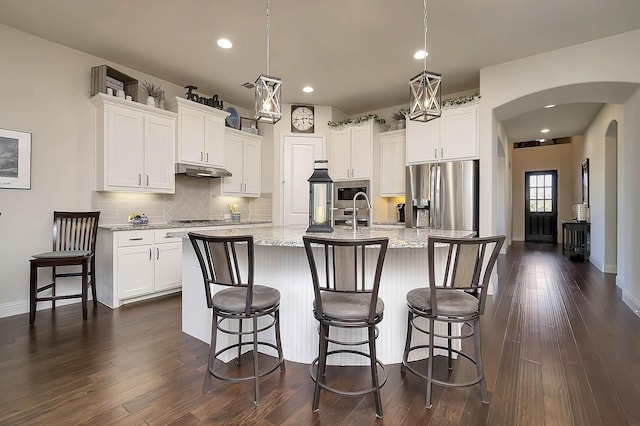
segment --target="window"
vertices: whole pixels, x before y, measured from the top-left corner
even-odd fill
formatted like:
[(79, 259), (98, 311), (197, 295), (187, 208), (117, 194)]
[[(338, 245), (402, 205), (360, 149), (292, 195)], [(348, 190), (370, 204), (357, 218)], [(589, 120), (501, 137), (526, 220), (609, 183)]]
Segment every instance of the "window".
[(549, 213), (553, 211), (553, 199), (552, 174), (529, 175), (529, 212), (545, 212)]

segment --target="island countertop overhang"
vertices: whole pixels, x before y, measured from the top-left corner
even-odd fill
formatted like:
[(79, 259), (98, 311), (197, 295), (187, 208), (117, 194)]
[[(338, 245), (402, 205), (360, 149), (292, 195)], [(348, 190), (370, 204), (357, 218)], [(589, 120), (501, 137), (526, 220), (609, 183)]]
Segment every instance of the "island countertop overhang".
[[(214, 236), (235, 235), (254, 235), (254, 245), (263, 246), (292, 247), (303, 247), (302, 237), (306, 235), (337, 239), (359, 239), (389, 237), (389, 248), (426, 248), (429, 236), (461, 238), (474, 237), (475, 231), (469, 231), (440, 230), (424, 228), (387, 228), (383, 227), (359, 228), (355, 231), (349, 228), (337, 228), (331, 233), (306, 233), (306, 226), (274, 226), (270, 227), (245, 227), (234, 229), (201, 231), (201, 234)], [(188, 238), (188, 231), (167, 232), (167, 236), (172, 237)]]

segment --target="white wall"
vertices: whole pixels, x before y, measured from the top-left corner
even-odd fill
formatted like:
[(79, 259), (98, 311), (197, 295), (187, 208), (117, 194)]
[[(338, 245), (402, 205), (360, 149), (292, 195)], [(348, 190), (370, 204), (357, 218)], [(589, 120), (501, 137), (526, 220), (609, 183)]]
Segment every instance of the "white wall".
[[(640, 82), (640, 57), (637, 53), (640, 42), (640, 30), (626, 33), (589, 42), (482, 69), (480, 87), (481, 97), (480, 124), (480, 136), (481, 186), (484, 192), (481, 197), (480, 235), (488, 235), (496, 232), (497, 222), (496, 218), (497, 204), (495, 163), (497, 159), (496, 146), (498, 123), (511, 117), (549, 103), (600, 102), (623, 105), (625, 122), (619, 125), (619, 182), (621, 198), (620, 203), (619, 230), (618, 283), (622, 288), (625, 301), (635, 309), (640, 309), (640, 252), (632, 247), (640, 232), (640, 223), (631, 216), (640, 208), (640, 196), (636, 186), (640, 178), (640, 172), (637, 166), (640, 162), (640, 146), (637, 142), (640, 138), (640, 94), (637, 87)], [(602, 243), (601, 228), (592, 231), (592, 241), (598, 244)], [(595, 165), (590, 167), (593, 178), (602, 173)], [(591, 196), (597, 198), (597, 183), (593, 183)]]

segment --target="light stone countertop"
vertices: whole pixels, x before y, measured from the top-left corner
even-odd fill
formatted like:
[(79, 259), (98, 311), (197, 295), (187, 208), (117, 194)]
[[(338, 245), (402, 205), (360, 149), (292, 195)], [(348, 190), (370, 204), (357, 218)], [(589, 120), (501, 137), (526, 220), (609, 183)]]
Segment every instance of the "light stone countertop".
[(227, 226), (252, 225), (267, 224), (272, 222), (270, 221), (243, 220), (239, 221), (223, 220), (201, 220), (203, 221), (181, 222), (155, 223), (144, 224), (146, 225), (128, 223), (124, 224), (113, 224), (99, 225), (99, 228), (111, 231), (153, 230), (164, 229), (172, 229), (189, 228), (204, 227)]
[[(475, 236), (475, 231), (458, 231), (429, 229), (423, 228), (419, 229), (379, 225), (370, 229), (364, 226), (355, 231), (346, 227), (335, 227), (333, 233), (306, 233), (307, 226), (303, 226), (246, 227), (235, 229), (201, 231), (205, 235), (217, 236), (234, 235), (253, 235), (255, 245), (262, 246), (297, 247), (303, 247), (302, 237), (306, 235), (337, 239), (360, 239), (389, 237), (389, 248), (427, 248), (427, 236), (434, 236), (463, 238)], [(188, 231), (167, 232), (168, 237), (175, 237), (188, 238)]]

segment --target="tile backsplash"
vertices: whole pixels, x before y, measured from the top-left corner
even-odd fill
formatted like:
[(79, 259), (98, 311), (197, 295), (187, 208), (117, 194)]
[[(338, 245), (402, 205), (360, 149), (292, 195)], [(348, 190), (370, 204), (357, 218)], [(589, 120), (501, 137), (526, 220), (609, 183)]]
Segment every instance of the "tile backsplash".
[(261, 194), (260, 198), (229, 197), (215, 196), (210, 196), (210, 189), (211, 179), (190, 177), (182, 175), (176, 175), (176, 189), (175, 194), (147, 194), (104, 192), (93, 192), (91, 197), (92, 209), (101, 211), (100, 224), (117, 224), (126, 223), (130, 213), (135, 212), (146, 215), (151, 223), (163, 223), (173, 220), (196, 219), (223, 219), (225, 214), (230, 213), (228, 204), (237, 204), (243, 220), (272, 220), (272, 201), (271, 194)]

